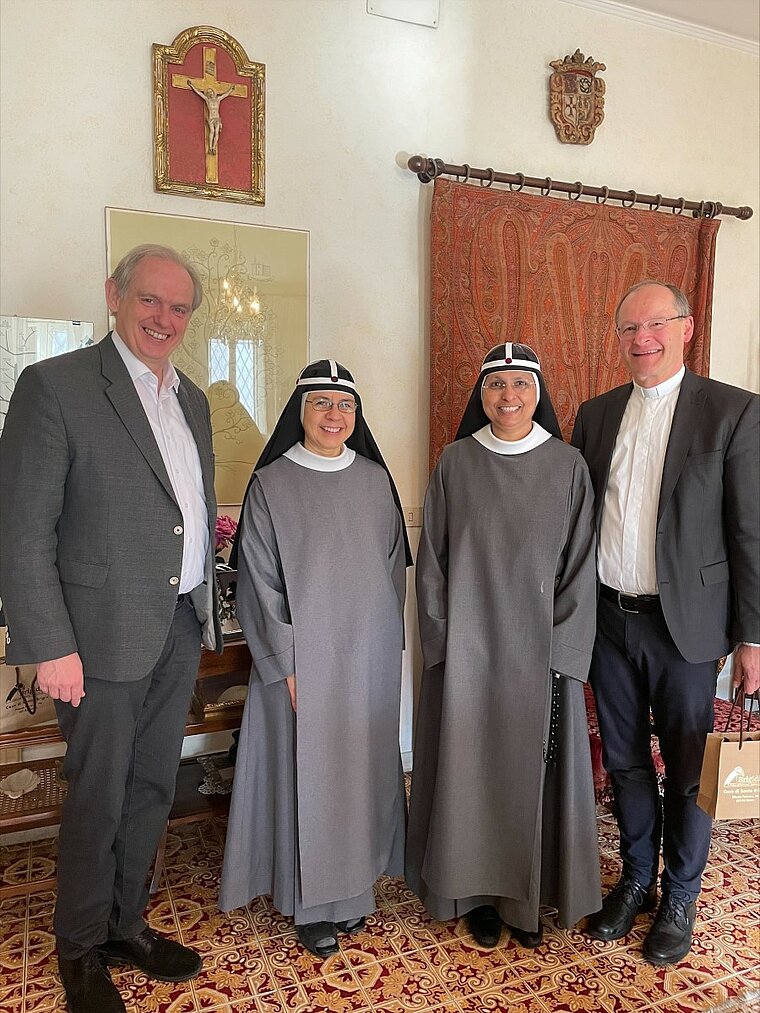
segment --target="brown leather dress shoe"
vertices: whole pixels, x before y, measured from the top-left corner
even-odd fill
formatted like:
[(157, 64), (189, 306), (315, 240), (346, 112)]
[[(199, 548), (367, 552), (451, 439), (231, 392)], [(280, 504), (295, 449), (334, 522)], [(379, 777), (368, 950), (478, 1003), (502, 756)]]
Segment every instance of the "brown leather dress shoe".
[(58, 962), (60, 978), (65, 990), (69, 1013), (126, 1013), (126, 1006), (120, 994), (112, 982), (108, 969), (104, 966), (96, 946), (80, 957), (73, 959), (66, 959), (59, 957)]
[(648, 962), (660, 966), (676, 963), (684, 958), (691, 949), (692, 936), (696, 913), (696, 902), (664, 894), (653, 924), (643, 944), (643, 955)]
[(656, 882), (646, 887), (632, 877), (623, 876), (615, 887), (604, 899), (602, 909), (589, 917), (585, 933), (595, 939), (606, 941), (616, 940), (625, 936), (631, 931), (637, 913), (651, 911), (655, 906), (657, 901)]
[(100, 951), (107, 963), (113, 965), (130, 965), (138, 968), (154, 979), (162, 981), (179, 982), (194, 978), (202, 969), (202, 960), (199, 954), (175, 941), (159, 935), (147, 926), (139, 935), (130, 939), (111, 940), (101, 945)]

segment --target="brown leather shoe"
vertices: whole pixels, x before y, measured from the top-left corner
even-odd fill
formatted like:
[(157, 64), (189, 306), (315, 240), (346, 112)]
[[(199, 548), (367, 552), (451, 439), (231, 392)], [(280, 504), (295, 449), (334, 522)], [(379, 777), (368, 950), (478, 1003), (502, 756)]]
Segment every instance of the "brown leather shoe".
[(138, 936), (128, 939), (109, 940), (100, 947), (100, 951), (107, 963), (114, 965), (129, 965), (141, 969), (151, 978), (162, 981), (177, 982), (188, 980), (196, 976), (202, 968), (202, 959), (196, 952), (171, 939), (162, 936), (147, 927)]
[(80, 957), (73, 959), (58, 958), (59, 975), (65, 990), (69, 1013), (126, 1013), (126, 1007), (122, 998), (112, 981), (108, 970), (104, 965), (96, 946)]
[(604, 899), (602, 909), (589, 917), (585, 932), (592, 938), (605, 941), (615, 940), (624, 937), (631, 931), (637, 913), (652, 911), (657, 902), (656, 882), (646, 887), (632, 877), (623, 876), (615, 887)]
[(665, 894), (662, 899), (653, 924), (643, 944), (643, 954), (646, 960), (655, 965), (664, 966), (678, 962), (688, 954), (691, 948), (692, 936), (696, 913), (696, 906), (695, 902)]

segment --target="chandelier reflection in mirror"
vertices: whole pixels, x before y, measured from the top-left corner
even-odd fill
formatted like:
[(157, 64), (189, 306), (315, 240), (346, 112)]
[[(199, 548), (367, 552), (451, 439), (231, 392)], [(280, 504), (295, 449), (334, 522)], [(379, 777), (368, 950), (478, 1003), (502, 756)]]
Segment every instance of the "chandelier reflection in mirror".
[(208, 337), (208, 385), (224, 380), (237, 390), (240, 403), (261, 429), (266, 430), (266, 381), (271, 381), (278, 371), (278, 349), (276, 343), (276, 317), (260, 287), (274, 282), (271, 267), (239, 252), (234, 237), (232, 245), (211, 240), (209, 250), (205, 254), (197, 249), (188, 251), (190, 258), (201, 271), (204, 284), (204, 301), (207, 312), (204, 328)]

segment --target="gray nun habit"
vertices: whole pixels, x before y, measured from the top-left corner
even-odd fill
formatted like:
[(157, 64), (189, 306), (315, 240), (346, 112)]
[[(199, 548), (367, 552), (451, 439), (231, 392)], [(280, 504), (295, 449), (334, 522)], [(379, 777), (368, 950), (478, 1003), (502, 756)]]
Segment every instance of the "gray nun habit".
[[(504, 921), (531, 933), (538, 929), (540, 904), (557, 908), (560, 925), (570, 925), (601, 906), (595, 803), (583, 687), (589, 668), (595, 632), (596, 581), (592, 486), (581, 454), (563, 442), (534, 351), (523, 345), (502, 343), (488, 354), (456, 438), (442, 453), (426, 493), (416, 579), (424, 669), (417, 719), (406, 863), (406, 880), (434, 917), (445, 921), (486, 903), (495, 906)], [(495, 438), (480, 401), (485, 376), (512, 368), (533, 372), (540, 394), (530, 434), (511, 443)]]
[[(219, 905), (225, 911), (247, 904), (255, 896), (270, 895), (276, 908), (300, 924), (354, 919), (374, 911), (373, 883), (382, 874), (399, 875), (403, 868), (406, 807), (398, 735), (407, 541), (393, 485), (361, 413), (361, 403), (350, 373), (336, 362), (324, 359), (305, 368), (257, 467), (245, 498), (238, 547), (237, 614), (254, 661), (241, 729), (226, 843)], [(301, 413), (305, 392), (327, 389), (349, 393), (358, 401), (353, 449), (347, 445), (338, 458), (321, 457), (304, 449)], [(297, 713), (293, 712), (285, 679), (296, 675)]]

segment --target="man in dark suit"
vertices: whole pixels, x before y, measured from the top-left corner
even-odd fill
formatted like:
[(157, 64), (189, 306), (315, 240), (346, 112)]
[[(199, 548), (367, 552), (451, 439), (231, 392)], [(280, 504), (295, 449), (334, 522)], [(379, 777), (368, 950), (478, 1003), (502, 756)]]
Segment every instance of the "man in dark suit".
[(59, 834), (57, 903), (55, 921), (60, 973), (71, 1013), (123, 1013), (125, 1006), (106, 969), (109, 963), (132, 964), (158, 980), (179, 981), (195, 976), (202, 966), (198, 954), (148, 929), (143, 916), (147, 901), (147, 874), (172, 802), (185, 722), (198, 667), (201, 643), (221, 651), (222, 638), (215, 607), (213, 534), (216, 517), (209, 411), (203, 392), (169, 363), (203, 294), (197, 273), (171, 248), (143, 245), (125, 256), (106, 283), (107, 303), (115, 319), (115, 330), (95, 345), (27, 367), (18, 379), (0, 440), (0, 590), (7, 619), (7, 659), (10, 664), (37, 663), (39, 686), (53, 698), (67, 748), (64, 769), (68, 785)]
[[(733, 651), (733, 682), (751, 693), (760, 687), (760, 492), (759, 488), (760, 397), (747, 391), (695, 375), (683, 366), (684, 350), (695, 327), (687, 299), (675, 286), (651, 281), (635, 285), (618, 304), (615, 321), (621, 351), (634, 380), (580, 406), (572, 441), (588, 462), (596, 496), (599, 582), (598, 626), (590, 677), (596, 700), (605, 764), (612, 781), (623, 865), (622, 878), (587, 925), (593, 939), (614, 940), (627, 935), (638, 912), (655, 908), (661, 838), (664, 864), (659, 910), (643, 945), (644, 956), (655, 965), (675, 963), (689, 952), (702, 873), (708, 857), (712, 821), (696, 804), (705, 737), (712, 728), (718, 658)], [(664, 805), (660, 801), (650, 747), (650, 709), (665, 766)]]

